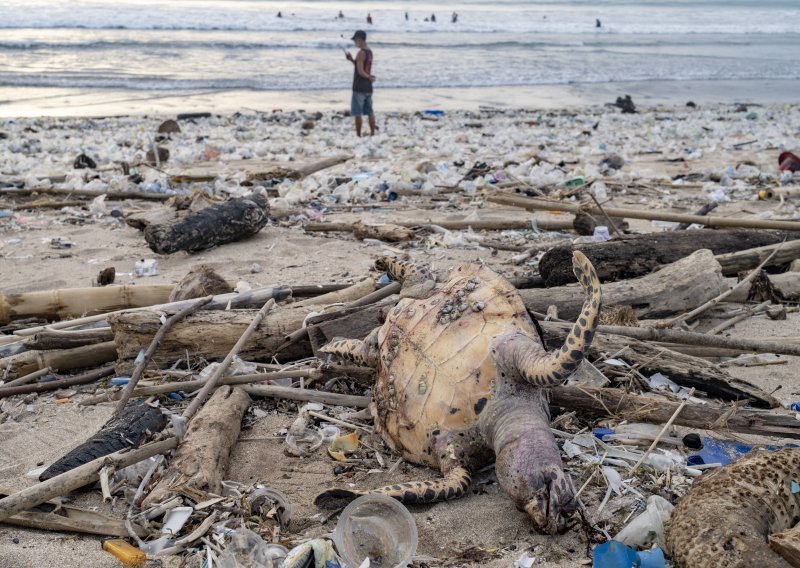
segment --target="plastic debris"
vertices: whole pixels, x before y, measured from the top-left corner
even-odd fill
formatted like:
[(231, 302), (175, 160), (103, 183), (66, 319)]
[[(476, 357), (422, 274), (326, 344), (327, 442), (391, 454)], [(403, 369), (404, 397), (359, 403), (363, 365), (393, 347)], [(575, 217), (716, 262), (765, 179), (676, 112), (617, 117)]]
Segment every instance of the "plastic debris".
[(328, 447), (328, 452), (331, 457), (338, 461), (344, 461), (346, 458), (346, 453), (354, 451), (358, 449), (358, 435), (354, 432), (349, 433), (351, 434), (336, 436)]
[(267, 543), (257, 533), (245, 528), (239, 528), (234, 531), (228, 545), (218, 558), (218, 568), (277, 568), (279, 564), (275, 562), (275, 551), (271, 550)]
[(669, 520), (674, 506), (667, 500), (657, 495), (652, 495), (647, 498), (647, 503), (645, 511), (636, 517), (615, 536), (615, 540), (627, 545), (642, 548), (648, 547), (655, 543), (664, 547), (664, 524)]
[(157, 260), (153, 259), (141, 259), (135, 263), (134, 272), (137, 277), (150, 277), (158, 275), (158, 267)]
[(305, 568), (309, 567), (318, 568), (359, 568), (359, 565), (353, 566), (349, 564), (342, 565), (333, 548), (331, 541), (324, 539), (314, 539), (292, 549), (286, 556), (283, 561), (281, 568)]
[(346, 507), (341, 514), (333, 534), (333, 538), (344, 568), (358, 568), (368, 557), (373, 563), (378, 562), (387, 566), (405, 566), (410, 563), (418, 544), (417, 528), (414, 519), (405, 507), (398, 501), (382, 494), (369, 494), (357, 498)]

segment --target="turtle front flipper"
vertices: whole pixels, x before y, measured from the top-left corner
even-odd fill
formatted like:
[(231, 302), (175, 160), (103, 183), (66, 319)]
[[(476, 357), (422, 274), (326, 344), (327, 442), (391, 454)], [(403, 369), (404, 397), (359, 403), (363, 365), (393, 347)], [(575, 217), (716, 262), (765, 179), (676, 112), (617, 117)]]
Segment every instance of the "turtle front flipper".
[(358, 490), (330, 489), (318, 495), (314, 500), (314, 504), (323, 509), (337, 509), (342, 507), (359, 496), (375, 493), (385, 495), (396, 499), (405, 504), (421, 504), (453, 499), (462, 497), (470, 487), (472, 478), (469, 470), (461, 465), (457, 465), (448, 470), (442, 479), (437, 480), (409, 482), (387, 486), (373, 490)]
[(562, 384), (582, 360), (591, 343), (598, 324), (601, 305), (601, 294), (600, 281), (594, 268), (588, 259), (580, 251), (574, 251), (573, 256), (573, 270), (586, 294), (581, 313), (572, 328), (564, 344), (559, 350), (549, 353), (542, 348), (540, 344), (530, 337), (522, 333), (509, 334), (499, 339), (497, 347), (499, 364), (507, 369), (518, 372), (524, 380), (536, 386), (547, 387)]
[(435, 288), (435, 279), (429, 270), (426, 266), (407, 261), (403, 261), (387, 257), (381, 257), (375, 261), (375, 269), (386, 271), (394, 280), (399, 282), (403, 285), (400, 294), (401, 297), (417, 298), (417, 299), (424, 298)]
[(337, 358), (359, 365), (377, 368), (379, 363), (379, 357), (380, 355), (377, 343), (378, 327), (363, 340), (339, 338), (335, 338), (320, 349), (321, 352), (332, 355)]

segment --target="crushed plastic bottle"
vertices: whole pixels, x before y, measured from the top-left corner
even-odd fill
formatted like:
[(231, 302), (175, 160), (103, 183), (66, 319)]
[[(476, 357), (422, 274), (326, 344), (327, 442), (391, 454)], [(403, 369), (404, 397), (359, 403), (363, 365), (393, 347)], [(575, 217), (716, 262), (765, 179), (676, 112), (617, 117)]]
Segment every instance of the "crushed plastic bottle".
[(669, 501), (657, 495), (652, 495), (648, 497), (645, 511), (638, 515), (615, 536), (615, 540), (627, 545), (642, 548), (648, 547), (654, 543), (664, 546), (664, 524), (669, 520), (674, 507)]
[(266, 542), (257, 533), (245, 528), (239, 528), (233, 532), (229, 545), (219, 556), (218, 561), (219, 568), (277, 568), (278, 564), (274, 562), (274, 554)]
[(135, 263), (134, 272), (137, 277), (150, 277), (158, 275), (158, 267), (156, 259), (141, 259)]

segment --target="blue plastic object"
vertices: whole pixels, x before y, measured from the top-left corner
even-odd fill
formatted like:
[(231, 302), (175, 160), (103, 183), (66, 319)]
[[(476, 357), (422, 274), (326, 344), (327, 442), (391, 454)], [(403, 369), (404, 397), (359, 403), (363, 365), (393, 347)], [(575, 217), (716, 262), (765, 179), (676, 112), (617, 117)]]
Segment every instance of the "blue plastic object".
[(800, 412), (800, 402), (795, 402), (790, 404), (789, 409), (795, 411)]
[(613, 429), (609, 428), (595, 428), (592, 432), (595, 437), (602, 441), (605, 441), (607, 437), (615, 433)]
[(645, 551), (637, 551), (630, 547), (618, 541), (611, 540), (596, 546), (593, 551), (593, 568), (665, 568), (666, 564), (663, 551), (658, 547)]
[[(754, 447), (753, 445), (729, 440), (723, 440), (707, 437), (703, 437), (703, 448), (687, 459), (687, 464), (691, 466), (718, 463), (725, 465), (735, 460), (751, 451)], [(764, 449), (772, 451), (786, 448), (799, 447), (795, 444), (789, 444), (785, 445), (771, 445), (763, 446)]]
[(112, 379), (108, 382), (112, 385), (117, 386), (126, 385), (130, 381), (130, 377), (116, 377)]
[(653, 549), (645, 551), (639, 551), (638, 554), (640, 561), (640, 568), (664, 568), (666, 564), (663, 551), (658, 547), (653, 548)]
[(179, 401), (183, 400), (183, 398), (179, 393), (175, 392), (171, 392), (167, 394), (168, 398), (174, 400)]
[(424, 109), (423, 114), (435, 116), (443, 116), (445, 115), (445, 111), (441, 110), (425, 110)]
[(593, 568), (638, 568), (642, 565), (639, 557), (635, 550), (620, 542), (612, 540), (595, 546), (593, 553)]

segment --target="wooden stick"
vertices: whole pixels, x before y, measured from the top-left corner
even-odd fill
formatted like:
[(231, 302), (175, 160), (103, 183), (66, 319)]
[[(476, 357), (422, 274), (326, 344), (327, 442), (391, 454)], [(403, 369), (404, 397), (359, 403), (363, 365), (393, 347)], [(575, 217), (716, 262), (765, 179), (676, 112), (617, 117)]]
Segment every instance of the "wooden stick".
[(649, 454), (656, 446), (664, 434), (677, 418), (695, 392), (695, 388), (693, 386), (689, 391), (685, 399), (680, 404), (667, 422), (663, 427), (647, 449), (633, 466), (629, 470), (628, 475), (632, 475), (635, 471), (642, 463)]
[(45, 367), (29, 374), (11, 381), (2, 386), (7, 387), (12, 387), (19, 386), (27, 384), (54, 371), (49, 367)]
[[(775, 266), (789, 263), (796, 259), (800, 258), (800, 239), (777, 243), (729, 253), (716, 255), (715, 257), (722, 267), (723, 274), (734, 275), (762, 263), (766, 266)], [(771, 255), (776, 249), (780, 249), (775, 255)], [(769, 258), (768, 262), (764, 261)]]
[(692, 319), (716, 305), (736, 291), (745, 288), (758, 275), (766, 263), (776, 254), (779, 249), (777, 247), (763, 262), (735, 286), (687, 313), (658, 323), (657, 327), (661, 328), (666, 327), (670, 327), (678, 323)]
[[(639, 219), (668, 221), (673, 222), (686, 222), (711, 227), (736, 227), (770, 229), (793, 231), (800, 231), (800, 222), (791, 221), (727, 218), (670, 213), (656, 211), (606, 207), (606, 211), (610, 216)], [(596, 206), (579, 204), (574, 204), (513, 195), (495, 194), (487, 196), (488, 201), (501, 204), (521, 207), (527, 210), (548, 210), (565, 211), (574, 213), (585, 212), (596, 214), (600, 214), (600, 210)]]
[(310, 389), (302, 389), (287, 387), (268, 385), (247, 385), (242, 387), (249, 395), (265, 397), (286, 399), (307, 402), (318, 402), (324, 404), (339, 406), (346, 406), (358, 408), (368, 408), (370, 403), (370, 397), (358, 396), (327, 392)]
[(623, 236), (611, 218), (599, 202), (591, 190), (587, 193), (600, 211), (614, 232), (618, 237), (622, 238)]
[(111, 329), (107, 327), (75, 331), (67, 331), (53, 330), (40, 332), (25, 340), (25, 348), (32, 350), (40, 350), (67, 349), (110, 341), (114, 339), (114, 335)]
[[(688, 332), (669, 329), (599, 325), (597, 329), (597, 333), (610, 333), (635, 338), (640, 340), (728, 349), (744, 352), (769, 353), (800, 356), (800, 345), (787, 342), (739, 339), (712, 336), (702, 333)], [(543, 328), (550, 326), (562, 329), (570, 329), (572, 324), (565, 324), (557, 322), (540, 322)]]
[[(322, 372), (317, 369), (307, 368), (306, 369), (287, 371), (223, 377), (217, 386), (230, 385), (239, 385), (289, 378), (306, 378), (310, 380), (322, 376)], [(192, 392), (201, 388), (206, 384), (206, 380), (196, 380), (192, 381), (175, 381), (157, 385), (139, 387), (132, 391), (132, 397), (149, 396), (173, 392)], [(80, 401), (79, 405), (86, 406), (120, 399), (123, 391), (117, 391), (96, 396)]]
[(178, 443), (178, 437), (172, 437), (145, 445), (137, 449), (128, 451), (121, 451), (98, 458), (74, 469), (22, 490), (0, 500), (0, 522), (12, 516), (37, 506), (55, 497), (64, 495), (76, 489), (97, 481), (104, 466), (109, 465), (115, 469), (119, 470), (139, 462), (152, 456), (162, 454), (177, 447)]
[(767, 306), (771, 304), (771, 300), (768, 300), (753, 307), (748, 307), (743, 313), (729, 319), (719, 324), (706, 332), (707, 335), (715, 335), (733, 326), (737, 323), (754, 315), (764, 310)]
[(9, 386), (0, 387), (0, 398), (24, 394), (46, 392), (79, 385), (87, 384), (108, 376), (114, 374), (114, 366), (110, 365), (73, 377), (49, 382), (9, 387)]
[(166, 334), (173, 325), (187, 316), (195, 312), (212, 300), (213, 296), (207, 296), (192, 303), (166, 320), (155, 335), (150, 345), (144, 354), (142, 359), (133, 372), (129, 381), (125, 386), (121, 394), (119, 403), (116, 408), (115, 414), (119, 415), (124, 409), (131, 397), (132, 393), (139, 381), (156, 350)]
[[(454, 221), (429, 219), (419, 221), (389, 220), (384, 222), (409, 228), (431, 225), (438, 226), (448, 230), (466, 230), (470, 229), (474, 231), (511, 230), (519, 230), (530, 229), (534, 221), (538, 228), (548, 231), (554, 231), (573, 230), (573, 219), (536, 218), (532, 219), (510, 220), (506, 219), (498, 220), (476, 220), (472, 221), (462, 220)], [(302, 228), (307, 232), (353, 232), (354, 223), (310, 222), (305, 224)]]
[(205, 385), (183, 413), (182, 416), (187, 422), (192, 418), (215, 388), (229, 366), (233, 359), (238, 353), (267, 314), (275, 304), (275, 299), (270, 299), (264, 305), (234, 346), (207, 381)]
[(152, 192), (145, 192), (125, 191), (121, 192), (109, 191), (102, 191), (82, 189), (68, 189), (51, 187), (49, 188), (8, 188), (0, 189), (0, 196), (21, 196), (30, 195), (34, 193), (56, 195), (65, 195), (79, 197), (95, 198), (104, 195), (110, 200), (139, 199), (157, 201), (166, 201), (175, 194), (168, 194)]

